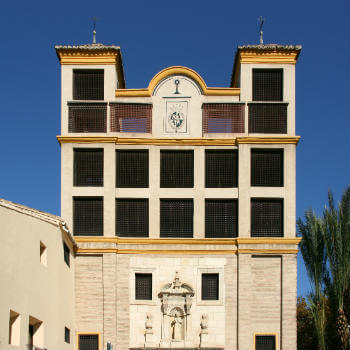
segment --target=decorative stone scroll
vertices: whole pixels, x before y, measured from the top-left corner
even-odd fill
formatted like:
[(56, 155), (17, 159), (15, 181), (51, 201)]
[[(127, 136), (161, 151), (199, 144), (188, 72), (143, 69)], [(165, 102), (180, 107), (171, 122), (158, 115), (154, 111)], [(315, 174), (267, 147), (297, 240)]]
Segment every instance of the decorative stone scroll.
[(192, 287), (187, 284), (180, 281), (178, 272), (176, 272), (174, 281), (163, 286), (158, 296), (161, 300), (162, 324), (161, 341), (160, 346), (165, 347), (178, 348), (188, 346), (188, 339), (189, 329), (191, 326), (191, 313), (192, 299), (194, 295), (194, 291)]

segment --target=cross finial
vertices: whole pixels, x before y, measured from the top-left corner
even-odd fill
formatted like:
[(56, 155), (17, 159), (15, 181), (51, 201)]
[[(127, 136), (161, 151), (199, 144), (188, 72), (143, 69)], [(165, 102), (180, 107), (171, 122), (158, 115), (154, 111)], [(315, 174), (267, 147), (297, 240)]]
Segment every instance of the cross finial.
[(92, 21), (93, 19), (93, 44), (96, 44), (96, 21), (97, 21), (96, 17), (93, 17)]
[(259, 27), (260, 39), (260, 45), (264, 44), (263, 43), (263, 30), (262, 30), (265, 19), (261, 16), (258, 19), (259, 23)]

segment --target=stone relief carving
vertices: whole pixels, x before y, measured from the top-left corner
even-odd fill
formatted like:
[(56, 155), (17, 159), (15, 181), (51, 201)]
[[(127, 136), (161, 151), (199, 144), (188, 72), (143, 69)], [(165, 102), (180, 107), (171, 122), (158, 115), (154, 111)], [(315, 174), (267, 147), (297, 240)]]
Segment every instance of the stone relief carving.
[(204, 314), (201, 316), (200, 329), (201, 327), (200, 336), (200, 343), (199, 347), (206, 347), (208, 344), (208, 315)]
[(145, 342), (144, 347), (152, 347), (155, 345), (152, 340), (153, 336), (153, 330), (152, 317), (151, 313), (146, 315), (145, 328), (144, 334), (145, 338)]

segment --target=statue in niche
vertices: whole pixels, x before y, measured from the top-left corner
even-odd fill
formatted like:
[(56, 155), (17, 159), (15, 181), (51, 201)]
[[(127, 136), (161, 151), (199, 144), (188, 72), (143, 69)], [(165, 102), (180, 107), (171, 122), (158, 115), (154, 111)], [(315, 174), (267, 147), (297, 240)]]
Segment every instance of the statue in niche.
[(177, 341), (183, 340), (183, 318), (179, 310), (175, 309), (174, 313), (173, 311), (172, 323), (171, 321), (172, 336), (172, 340)]
[(208, 334), (208, 316), (205, 314), (204, 313), (201, 317), (201, 324), (200, 322), (201, 332), (199, 333), (204, 334)]
[(152, 318), (153, 317), (149, 314), (146, 315), (145, 330), (145, 334), (153, 334)]

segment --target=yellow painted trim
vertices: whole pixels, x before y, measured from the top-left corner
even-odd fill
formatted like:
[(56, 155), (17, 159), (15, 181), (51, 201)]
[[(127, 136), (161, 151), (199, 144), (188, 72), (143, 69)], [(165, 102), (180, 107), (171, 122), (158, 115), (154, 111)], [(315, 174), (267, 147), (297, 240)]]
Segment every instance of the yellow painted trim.
[(282, 137), (249, 137), (225, 138), (221, 139), (213, 138), (129, 138), (109, 136), (56, 136), (60, 144), (65, 143), (114, 143), (120, 145), (147, 145), (170, 146), (182, 145), (199, 146), (235, 146), (239, 144), (293, 144), (297, 145), (300, 139), (300, 136), (288, 137), (290, 136)]
[(149, 83), (148, 88), (136, 89), (118, 89), (114, 92), (116, 97), (148, 97), (152, 96), (154, 90), (157, 85), (164, 79), (170, 76), (175, 75), (183, 75), (188, 77), (195, 81), (199, 86), (202, 91), (203, 95), (212, 96), (240, 96), (240, 89), (238, 88), (211, 87), (207, 87), (205, 82), (201, 76), (196, 72), (189, 68), (181, 66), (173, 66), (165, 69), (156, 74)]
[(74, 50), (66, 50), (58, 53), (61, 65), (116, 65), (118, 53), (116, 52), (101, 52), (95, 51), (81, 52)]
[(280, 64), (296, 64), (298, 56), (299, 51), (261, 51), (257, 51), (251, 50), (253, 51), (241, 51), (239, 54), (239, 60), (241, 64), (254, 63)]
[(289, 245), (296, 245), (300, 243), (302, 237), (290, 238), (254, 238), (246, 237), (248, 238), (220, 239), (203, 238), (185, 239), (178, 239), (156, 238), (132, 238), (110, 237), (91, 237), (75, 236), (75, 241), (78, 243), (113, 243), (123, 245), (129, 244), (130, 245), (157, 245), (155, 244), (164, 245), (227, 245), (250, 244), (266, 244)]
[(275, 338), (276, 350), (278, 350), (279, 346), (278, 339), (278, 333), (264, 333), (256, 332), (256, 333), (254, 332), (253, 334), (254, 350), (256, 349), (256, 335), (262, 335), (271, 336), (275, 336)]
[(253, 254), (264, 255), (273, 255), (292, 254), (296, 254), (298, 253), (298, 249), (283, 249), (285, 250), (277, 249), (238, 249), (237, 252), (239, 254), (250, 254), (255, 255)]
[(245, 137), (237, 137), (237, 144), (295, 144), (297, 145), (300, 139), (300, 136), (296, 136), (274, 137), (252, 137), (249, 136)]
[(101, 333), (99, 332), (78, 332), (76, 333), (77, 339), (77, 349), (79, 350), (79, 335), (98, 335), (98, 349), (102, 348), (101, 347)]

